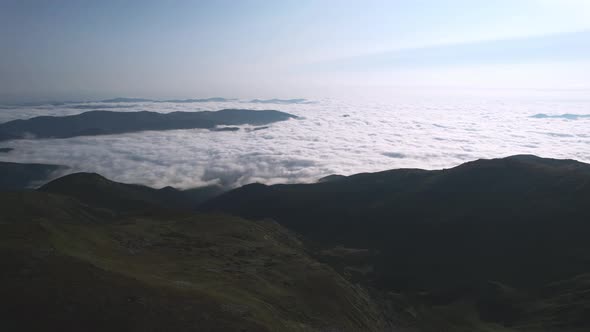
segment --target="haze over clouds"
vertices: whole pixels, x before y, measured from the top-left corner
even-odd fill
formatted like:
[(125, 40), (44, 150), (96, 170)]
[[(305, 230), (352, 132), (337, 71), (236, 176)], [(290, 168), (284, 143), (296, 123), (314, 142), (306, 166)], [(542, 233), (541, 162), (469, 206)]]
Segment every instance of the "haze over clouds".
[(281, 1), (273, 2), (258, 0), (234, 1), (174, 1), (173, 5), (163, 1), (33, 1), (5, 0), (0, 3), (0, 43), (3, 51), (0, 60), (0, 101), (103, 99), (121, 95), (165, 99), (182, 99), (194, 96), (228, 96), (266, 99), (303, 97), (313, 99), (367, 94), (384, 96), (400, 88), (446, 87), (511, 88), (590, 88), (590, 2), (583, 0), (526, 0), (472, 1), (468, 0), (418, 1)]
[[(552, 94), (542, 91), (533, 96), (517, 97), (431, 97), (427, 99), (407, 97), (381, 102), (359, 102), (327, 99), (307, 104), (281, 104), (274, 108), (302, 117), (302, 119), (279, 122), (259, 131), (215, 132), (204, 130), (151, 131), (131, 134), (42, 140), (20, 140), (4, 142), (3, 146), (16, 149), (1, 156), (6, 161), (67, 164), (74, 171), (93, 171), (118, 181), (147, 184), (158, 187), (169, 185), (185, 188), (215, 183), (233, 187), (253, 182), (273, 183), (310, 182), (331, 174), (350, 174), (404, 167), (433, 169), (451, 167), (470, 160), (506, 156), (514, 154), (534, 154), (545, 157), (569, 158), (590, 162), (590, 116), (590, 99), (582, 93), (561, 92)], [(131, 109), (123, 102), (119, 111), (147, 110), (160, 112), (210, 110), (235, 107), (267, 110), (269, 105), (241, 101), (200, 103), (196, 106), (183, 103), (135, 103)], [(57, 106), (23, 107), (2, 111), (2, 121), (44, 114), (58, 115), (77, 114), (86, 110), (65, 105)], [(581, 115), (575, 119), (560, 117), (563, 112)], [(536, 114), (545, 114), (549, 116), (540, 118)]]

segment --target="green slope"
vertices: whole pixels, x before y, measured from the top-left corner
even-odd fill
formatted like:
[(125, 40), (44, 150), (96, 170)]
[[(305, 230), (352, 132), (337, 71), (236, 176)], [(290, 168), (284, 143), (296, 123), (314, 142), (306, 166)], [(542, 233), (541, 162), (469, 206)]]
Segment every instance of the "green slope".
[[(256, 183), (224, 194), (202, 205), (203, 214), (192, 213), (193, 200), (186, 193), (170, 188), (157, 189), (113, 182), (96, 174), (80, 173), (57, 179), (35, 192), (0, 193), (0, 259), (3, 267), (0, 271), (0, 319), (7, 330), (119, 331), (379, 331), (414, 332), (581, 332), (590, 329), (590, 257), (589, 232), (590, 165), (568, 160), (549, 160), (526, 155), (507, 158), (477, 161), (442, 171), (400, 170), (350, 176), (316, 184), (264, 186)], [(284, 226), (303, 234), (298, 236)], [(215, 211), (231, 212), (234, 217)]]
[(384, 324), (376, 308), (364, 290), (348, 282), (326, 265), (319, 263), (308, 255), (297, 237), (272, 221), (251, 221), (220, 215), (200, 215), (171, 212), (166, 216), (129, 215), (122, 217), (110, 210), (93, 208), (67, 197), (39, 192), (1, 194), (0, 199), (7, 204), (0, 212), (0, 256), (4, 265), (0, 273), (3, 325), (21, 330), (50, 330), (219, 331), (315, 331), (332, 329), (346, 331), (380, 331)]

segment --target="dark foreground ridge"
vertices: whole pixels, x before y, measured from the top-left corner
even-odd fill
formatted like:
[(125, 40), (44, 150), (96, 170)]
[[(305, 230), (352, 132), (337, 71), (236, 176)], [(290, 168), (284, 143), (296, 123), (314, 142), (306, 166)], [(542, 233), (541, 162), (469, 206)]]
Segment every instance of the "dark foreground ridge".
[[(224, 194), (206, 203), (200, 208), (204, 211), (219, 211), (253, 219), (270, 218), (323, 246), (339, 246), (362, 249), (372, 253), (349, 271), (357, 278), (393, 292), (428, 294), (429, 301), (439, 304), (450, 304), (463, 299), (471, 299), (482, 317), (511, 326), (527, 325), (546, 326), (552, 331), (558, 329), (553, 325), (590, 326), (590, 297), (583, 295), (566, 303), (560, 302), (555, 294), (574, 284), (590, 292), (587, 274), (590, 270), (590, 165), (571, 160), (556, 160), (523, 155), (499, 159), (473, 161), (448, 170), (429, 171), (414, 169), (404, 169), (334, 178), (314, 184), (274, 185), (251, 184)], [(560, 285), (571, 285), (553, 293), (556, 299), (545, 299), (548, 285), (556, 282)]]
[(114, 182), (94, 173), (77, 173), (53, 181), (34, 192), (0, 193), (0, 256), (4, 265), (0, 273), (0, 295), (4, 300), (0, 307), (0, 318), (8, 330), (117, 331), (318, 331), (491, 332), (581, 332), (590, 329), (590, 203), (590, 165), (574, 161), (546, 159), (530, 156), (517, 156), (470, 162), (451, 169), (435, 171), (404, 169), (329, 178), (318, 184), (264, 186), (258, 183), (227, 192), (200, 205), (201, 213), (192, 212), (198, 201), (173, 188), (158, 189)]
[(24, 120), (16, 120), (0, 124), (0, 141), (4, 140), (28, 138), (67, 138), (71, 137), (128, 133), (149, 130), (193, 129), (198, 128), (212, 129), (218, 126), (254, 125), (258, 126), (291, 119), (297, 117), (288, 113), (272, 110), (263, 110), (259, 111), (242, 109), (226, 109), (214, 112), (205, 111), (201, 112), (174, 112), (166, 114), (146, 111), (136, 112), (91, 111), (76, 115), (59, 117), (53, 116), (42, 116)]
[(227, 190), (219, 186), (214, 185), (185, 190), (181, 190), (171, 187), (156, 189), (142, 185), (121, 183), (109, 180), (96, 173), (74, 173), (49, 182), (38, 189), (39, 191), (53, 193), (73, 197), (91, 206), (110, 209), (115, 211), (136, 212), (143, 211), (147, 209), (194, 210), (201, 203), (222, 193)]

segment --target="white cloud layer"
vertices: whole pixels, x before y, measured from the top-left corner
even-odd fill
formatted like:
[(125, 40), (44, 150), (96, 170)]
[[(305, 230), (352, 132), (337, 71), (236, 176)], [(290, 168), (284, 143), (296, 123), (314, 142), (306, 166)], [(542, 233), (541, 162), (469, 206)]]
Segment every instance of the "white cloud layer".
[[(270, 183), (309, 182), (330, 174), (350, 174), (406, 167), (431, 169), (446, 168), (474, 159), (500, 157), (516, 154), (533, 154), (545, 157), (568, 158), (590, 162), (590, 118), (583, 116), (572, 118), (550, 117), (565, 114), (590, 115), (590, 99), (581, 94), (549, 97), (540, 93), (526, 97), (422, 97), (407, 97), (378, 102), (322, 100), (309, 104), (254, 104), (238, 101), (222, 103), (134, 103), (134, 107), (108, 110), (132, 111), (145, 110), (161, 112), (211, 110), (230, 108), (276, 109), (297, 115), (303, 119), (276, 123), (263, 130), (230, 132), (214, 132), (198, 129), (193, 130), (155, 131), (118, 135), (39, 140), (21, 140), (0, 142), (0, 147), (11, 147), (16, 150), (0, 155), (2, 161), (62, 164), (71, 167), (70, 171), (96, 172), (117, 181), (161, 187), (168, 185), (185, 188), (214, 183), (233, 186), (254, 182)], [(64, 115), (80, 113), (88, 110), (74, 108), (70, 105), (0, 109), (0, 122), (40, 115)], [(547, 114), (545, 118), (531, 117), (537, 114)]]

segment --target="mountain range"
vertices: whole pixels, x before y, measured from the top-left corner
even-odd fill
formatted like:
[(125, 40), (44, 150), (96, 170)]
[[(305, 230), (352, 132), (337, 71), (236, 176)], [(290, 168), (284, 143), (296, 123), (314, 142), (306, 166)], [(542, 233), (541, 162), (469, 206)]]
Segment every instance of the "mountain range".
[(294, 115), (274, 110), (263, 110), (259, 111), (242, 109), (226, 109), (213, 112), (206, 111), (198, 112), (181, 112), (163, 113), (143, 111), (137, 112), (91, 111), (69, 116), (41, 116), (23, 120), (15, 120), (0, 124), (0, 141), (5, 140), (28, 138), (67, 138), (72, 137), (129, 133), (139, 131), (154, 130), (192, 129), (199, 128), (212, 129), (217, 126), (254, 125), (258, 126), (298, 118)]
[(211, 188), (204, 194), (118, 183), (92, 173), (75, 173), (52, 181), (35, 190), (0, 193), (4, 206), (0, 211), (0, 256), (5, 264), (0, 276), (3, 303), (0, 312), (4, 326), (14, 329), (177, 331), (347, 331), (568, 332), (587, 331), (590, 327), (590, 223), (590, 165), (571, 160), (557, 160), (521, 155), (499, 159), (478, 160), (445, 170), (402, 169), (345, 176), (330, 176), (314, 184), (250, 185), (224, 192)]
[[(451, 169), (430, 171), (415, 169), (401, 169), (375, 173), (359, 174), (314, 184), (275, 185), (251, 184), (224, 194), (206, 203), (200, 208), (204, 211), (220, 211), (254, 219), (270, 218), (303, 235), (320, 242), (369, 249), (379, 253), (373, 258), (375, 283), (393, 285), (392, 289), (455, 292), (462, 293), (481, 286), (481, 281), (494, 280), (517, 286), (533, 286), (552, 281), (556, 276), (569, 277), (585, 272), (590, 262), (585, 238), (590, 232), (590, 208), (586, 207), (590, 198), (590, 165), (571, 160), (555, 160), (521, 155), (500, 159), (473, 161)], [(524, 269), (519, 273), (514, 273), (515, 269)]]

